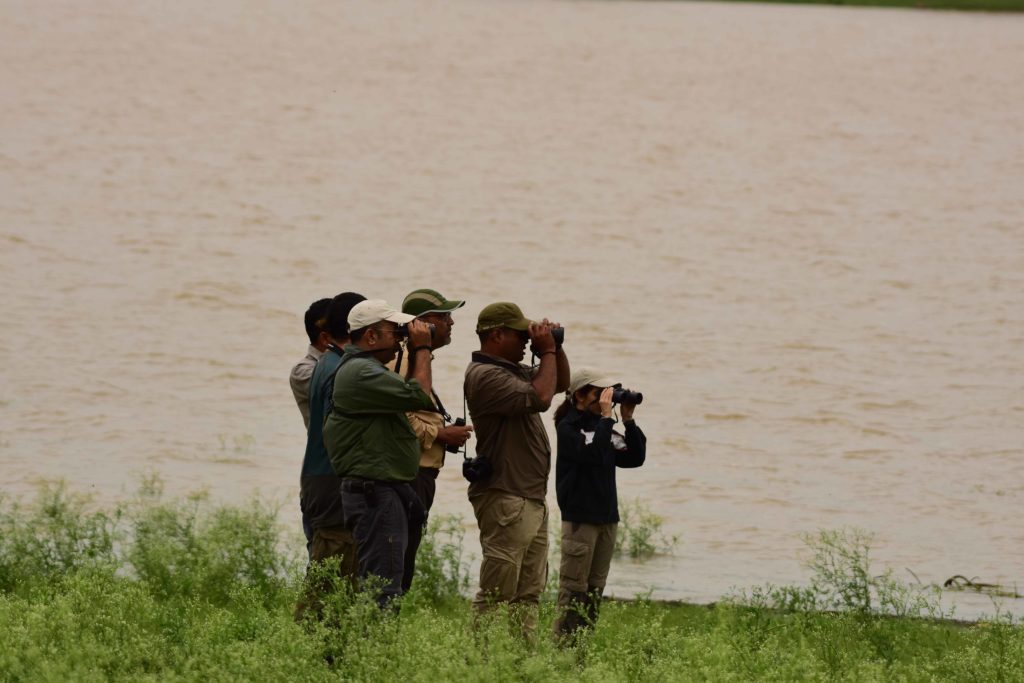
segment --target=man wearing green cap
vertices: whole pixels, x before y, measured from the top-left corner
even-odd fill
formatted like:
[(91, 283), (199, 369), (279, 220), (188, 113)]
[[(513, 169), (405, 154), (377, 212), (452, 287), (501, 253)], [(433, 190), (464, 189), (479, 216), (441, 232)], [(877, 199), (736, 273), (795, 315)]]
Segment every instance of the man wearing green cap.
[[(436, 391), (431, 390), (435, 410), (411, 412), (407, 413), (409, 424), (417, 437), (420, 449), (419, 469), (415, 480), (411, 483), (428, 514), (434, 500), (436, 489), (436, 480), (443, 465), (447, 446), (461, 447), (470, 436), (473, 427), (448, 424), (452, 421)], [(465, 305), (463, 300), (449, 300), (433, 289), (418, 289), (405, 296), (401, 312), (414, 316), (418, 320), (434, 325), (431, 347), (431, 357), (440, 348), (450, 343), (454, 322), (451, 312)], [(410, 525), (403, 574), (403, 592), (409, 591), (413, 579), (416, 554), (422, 538), (424, 525)], [(416, 355), (402, 354), (396, 359), (392, 369), (405, 377), (413, 377)]]
[[(482, 345), (467, 368), (464, 385), (468, 407), (477, 435), (477, 455), (491, 462), (491, 475), (469, 484), (469, 498), (477, 518), (483, 554), (480, 573), (480, 589), (473, 602), (477, 611), (484, 611), (497, 602), (508, 602), (521, 623), (523, 634), (529, 637), (536, 630), (537, 609), (547, 574), (547, 534), (548, 512), (545, 500), (551, 461), (551, 448), (540, 415), (549, 408), (554, 396), (568, 388), (570, 373), (568, 359), (550, 331), (561, 326), (544, 319), (538, 323), (526, 318), (515, 303), (500, 302), (488, 305), (480, 312), (476, 329)], [(540, 360), (536, 368), (521, 364), (529, 341)]]

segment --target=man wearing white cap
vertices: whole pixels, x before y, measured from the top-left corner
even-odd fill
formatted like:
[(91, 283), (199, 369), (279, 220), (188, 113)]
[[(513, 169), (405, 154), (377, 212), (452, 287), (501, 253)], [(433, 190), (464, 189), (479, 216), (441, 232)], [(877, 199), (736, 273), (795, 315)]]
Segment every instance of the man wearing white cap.
[[(335, 380), (332, 410), (324, 425), (324, 440), (334, 471), (342, 478), (341, 499), (346, 528), (351, 529), (357, 545), (359, 578), (376, 575), (385, 581), (378, 602), (383, 607), (402, 593), (403, 568), (410, 524), (422, 523), (423, 508), (409, 483), (417, 476), (420, 454), (419, 443), (406, 418), (406, 411), (431, 410), (431, 335), (427, 324), (390, 307), (384, 300), (367, 300), (354, 305), (348, 316), (351, 344), (346, 346)], [(406, 333), (409, 337), (409, 351), (417, 362), (410, 378), (406, 379), (384, 367), (395, 356)]]

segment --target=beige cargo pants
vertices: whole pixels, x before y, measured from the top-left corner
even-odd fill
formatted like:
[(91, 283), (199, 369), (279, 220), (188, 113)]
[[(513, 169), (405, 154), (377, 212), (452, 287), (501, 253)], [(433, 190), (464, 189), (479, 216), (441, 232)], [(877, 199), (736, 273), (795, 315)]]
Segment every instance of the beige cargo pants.
[(498, 603), (508, 603), (511, 611), (521, 625), (524, 635), (530, 636), (536, 631), (539, 599), (547, 578), (548, 512), (546, 503), (495, 490), (491, 490), (471, 500), (478, 523), (483, 557), (480, 572), (480, 588), (473, 602), (474, 608), (481, 613)]

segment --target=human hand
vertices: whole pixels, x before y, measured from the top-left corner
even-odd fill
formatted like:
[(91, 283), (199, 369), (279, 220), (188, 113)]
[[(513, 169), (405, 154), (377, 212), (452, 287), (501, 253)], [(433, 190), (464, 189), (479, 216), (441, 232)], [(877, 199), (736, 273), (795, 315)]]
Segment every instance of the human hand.
[(432, 343), (430, 326), (426, 322), (417, 319), (408, 323), (407, 327), (410, 349), (414, 349), (423, 346), (430, 348)]
[(598, 400), (602, 417), (612, 417), (612, 408), (613, 402), (612, 398), (614, 391), (614, 387), (607, 387), (602, 390)]
[(621, 403), (620, 406), (620, 412), (622, 420), (625, 422), (633, 419), (633, 413), (636, 407), (636, 404), (626, 403)]
[(447, 445), (452, 445), (460, 447), (464, 445), (473, 431), (473, 425), (449, 425), (438, 430), (437, 435), (435, 439)]
[(539, 322), (531, 323), (528, 329), (528, 333), (532, 341), (532, 350), (535, 355), (539, 355), (556, 350), (556, 342), (551, 334), (552, 324), (546, 318)]

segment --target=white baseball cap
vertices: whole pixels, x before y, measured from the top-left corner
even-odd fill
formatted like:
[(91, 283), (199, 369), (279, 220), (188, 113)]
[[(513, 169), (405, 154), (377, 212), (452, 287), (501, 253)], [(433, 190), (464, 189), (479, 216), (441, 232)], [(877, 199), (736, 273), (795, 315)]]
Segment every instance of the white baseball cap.
[(414, 316), (400, 312), (388, 305), (385, 300), (364, 300), (352, 307), (347, 318), (349, 330), (353, 331), (364, 328), (382, 321), (388, 321), (403, 325), (414, 320)]
[(580, 367), (582, 368), (572, 370), (568, 391), (570, 395), (573, 395), (579, 390), (586, 386), (592, 386), (600, 388), (605, 388), (614, 386), (621, 383), (619, 381), (612, 378), (601, 371), (590, 367)]

